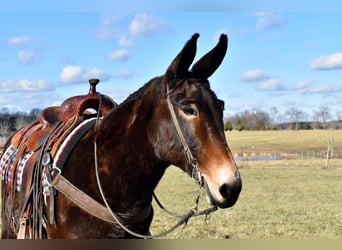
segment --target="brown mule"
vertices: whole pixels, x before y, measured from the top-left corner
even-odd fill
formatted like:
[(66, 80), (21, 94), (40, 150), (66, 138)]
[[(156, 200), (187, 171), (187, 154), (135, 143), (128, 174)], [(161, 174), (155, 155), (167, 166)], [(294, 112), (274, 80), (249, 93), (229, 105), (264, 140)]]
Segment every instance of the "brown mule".
[[(2, 186), (2, 238), (16, 238), (19, 231), (21, 220), (26, 219), (32, 226), (34, 238), (136, 238), (118, 224), (106, 221), (93, 215), (63, 192), (57, 192), (52, 186), (62, 178), (69, 182), (76, 191), (80, 190), (94, 201), (100, 204), (104, 203), (98, 184), (97, 173), (101, 184), (104, 198), (110, 209), (120, 216), (120, 221), (130, 230), (139, 234), (148, 235), (153, 213), (151, 206), (153, 191), (169, 165), (176, 165), (191, 176), (195, 174), (199, 184), (206, 187), (208, 203), (223, 209), (234, 205), (238, 199), (242, 186), (240, 175), (226, 140), (223, 127), (223, 112), (224, 104), (210, 88), (208, 79), (221, 64), (227, 49), (227, 36), (222, 34), (217, 45), (189, 69), (195, 57), (197, 40), (200, 35), (194, 34), (167, 69), (165, 75), (154, 78), (116, 107), (110, 105), (106, 113), (97, 109), (98, 114), (102, 119), (96, 120), (96, 124), (89, 125), (92, 129), (83, 132), (75, 139), (64, 136), (63, 142), (69, 140), (74, 144), (67, 157), (62, 160), (61, 169), (57, 166), (52, 150), (54, 146), (49, 147), (48, 138), (43, 144), (45, 149), (35, 163), (37, 170), (31, 186), (17, 191), (13, 182), (8, 181), (8, 174), (4, 174)], [(10, 157), (2, 155), (2, 172), (8, 168), (8, 161), (14, 164), (24, 163), (22, 159), (17, 159), (12, 153)], [(8, 142), (4, 152), (10, 153), (18, 149), (13, 143), (13, 139), (19, 134), (15, 134)], [(41, 183), (42, 174), (48, 181), (48, 197), (43, 195), (44, 187)], [(34, 190), (28, 200), (23, 190)], [(86, 114), (80, 113), (76, 117), (86, 121)], [(56, 155), (64, 155), (60, 151), (61, 145), (55, 148)], [(30, 230), (25, 231), (24, 235), (29, 236)], [(29, 217), (24, 218), (25, 211)], [(25, 164), (30, 164), (28, 159)]]

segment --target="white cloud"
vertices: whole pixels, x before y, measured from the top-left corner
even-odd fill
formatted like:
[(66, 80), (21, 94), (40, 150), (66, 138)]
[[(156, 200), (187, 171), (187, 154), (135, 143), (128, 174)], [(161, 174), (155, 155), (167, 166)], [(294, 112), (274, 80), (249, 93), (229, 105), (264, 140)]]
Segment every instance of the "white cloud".
[(85, 81), (87, 81), (92, 78), (96, 78), (102, 80), (100, 81), (105, 81), (109, 79), (110, 77), (107, 73), (99, 69), (95, 68), (91, 69), (90, 71), (85, 73), (84, 76)]
[(61, 81), (64, 83), (80, 83), (85, 82), (92, 78), (97, 78), (101, 80), (102, 81), (108, 80), (110, 77), (107, 73), (99, 69), (95, 68), (89, 71), (85, 71), (79, 66), (67, 66), (62, 69), (62, 71), (60, 75)]
[(65, 83), (70, 83), (83, 82), (83, 77), (84, 73), (81, 67), (79, 66), (67, 66), (63, 68), (61, 74), (60, 73), (61, 81)]
[(28, 36), (25, 35), (25, 36), (14, 37), (10, 38), (7, 42), (8, 45), (14, 46), (19, 45), (26, 44), (32, 41), (33, 40), (32, 37)]
[(122, 50), (118, 50), (113, 52), (108, 55), (108, 60), (113, 61), (124, 61), (129, 59), (132, 55), (133, 54), (128, 51), (124, 49), (120, 49)]
[(277, 14), (270, 12), (260, 12), (256, 13), (256, 15), (258, 18), (257, 24), (256, 25), (256, 29), (259, 31), (266, 31), (266, 30), (282, 28), (286, 23), (286, 19), (283, 15)]
[(163, 20), (157, 17), (148, 15), (146, 13), (142, 13), (140, 14), (136, 14), (135, 17), (131, 23), (129, 28), (130, 32), (130, 34), (134, 37), (144, 37), (149, 36), (158, 31), (166, 27), (166, 22)]
[(312, 88), (308, 88), (304, 91), (307, 93), (318, 94), (330, 94), (338, 92), (342, 92), (342, 85), (319, 85), (321, 86), (310, 87)]
[(41, 60), (42, 56), (41, 53), (31, 50), (20, 50), (18, 54), (18, 60), (20, 63), (27, 64), (32, 64)]
[(294, 90), (305, 90), (311, 86), (312, 86), (313, 82), (314, 81), (308, 80), (303, 80), (305, 81), (301, 81), (296, 83), (292, 86), (289, 87), (289, 89)]
[(270, 78), (266, 73), (260, 70), (251, 70), (246, 72), (240, 77), (241, 82), (242, 81), (247, 82), (255, 82), (262, 81), (266, 80)]
[(132, 41), (128, 39), (126, 35), (123, 35), (119, 38), (118, 45), (121, 46), (125, 47), (133, 45), (133, 42)]
[(50, 106), (56, 106), (61, 104), (64, 99), (60, 101), (60, 95), (56, 92), (27, 92), (18, 91), (0, 95), (0, 107), (7, 107), (10, 111), (12, 113), (19, 111), (30, 112), (34, 108), (43, 109)]
[(283, 88), (281, 82), (279, 80), (272, 78), (269, 79), (264, 82), (260, 84), (259, 89), (262, 90), (282, 90)]
[(0, 92), (23, 92), (21, 91), (28, 92), (33, 92), (44, 91), (53, 89), (53, 88), (49, 82), (45, 80), (40, 79), (36, 80), (19, 79), (17, 80), (13, 79), (11, 80), (6, 80), (0, 81)]
[(310, 67), (311, 69), (320, 70), (327, 70), (338, 69), (342, 69), (342, 53), (335, 53), (328, 55), (324, 55), (320, 57), (315, 59), (310, 63)]

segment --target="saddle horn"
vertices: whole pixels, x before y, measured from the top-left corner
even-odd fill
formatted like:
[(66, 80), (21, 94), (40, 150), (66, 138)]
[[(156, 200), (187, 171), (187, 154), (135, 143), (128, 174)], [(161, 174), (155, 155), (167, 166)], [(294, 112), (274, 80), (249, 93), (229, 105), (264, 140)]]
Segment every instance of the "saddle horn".
[(209, 78), (216, 70), (219, 67), (223, 60), (225, 56), (227, 50), (228, 44), (228, 39), (226, 34), (221, 34), (218, 44), (210, 51), (206, 54), (194, 64), (191, 70), (195, 76), (200, 78), (205, 79)]

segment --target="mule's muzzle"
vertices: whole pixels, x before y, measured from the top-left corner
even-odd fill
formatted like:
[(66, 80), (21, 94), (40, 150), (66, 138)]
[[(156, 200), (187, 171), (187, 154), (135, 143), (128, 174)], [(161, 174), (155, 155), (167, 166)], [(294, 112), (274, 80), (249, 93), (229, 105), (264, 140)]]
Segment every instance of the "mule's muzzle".
[(221, 208), (225, 208), (232, 207), (236, 202), (237, 201), (242, 188), (242, 184), (241, 179), (238, 179), (237, 181), (232, 184), (225, 184), (220, 187), (219, 190), (220, 193), (224, 199), (223, 202), (220, 202), (216, 204), (217, 206)]
[(204, 182), (206, 187), (207, 195), (207, 200), (211, 205), (216, 206), (223, 209), (224, 208), (228, 208), (234, 206), (237, 201), (239, 197), (239, 195), (242, 189), (242, 182), (240, 176), (233, 181), (233, 182), (224, 184), (219, 187), (219, 191), (221, 198), (218, 198), (212, 193), (208, 184), (204, 177)]

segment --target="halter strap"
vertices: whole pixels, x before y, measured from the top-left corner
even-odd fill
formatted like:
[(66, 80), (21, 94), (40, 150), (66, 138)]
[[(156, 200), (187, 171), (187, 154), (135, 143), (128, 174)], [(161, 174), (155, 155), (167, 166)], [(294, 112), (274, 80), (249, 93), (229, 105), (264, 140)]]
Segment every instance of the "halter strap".
[(192, 174), (192, 178), (201, 186), (203, 185), (201, 174), (198, 167), (198, 160), (194, 157), (188, 144), (185, 139), (182, 131), (175, 113), (174, 107), (171, 102), (170, 98), (170, 94), (173, 90), (170, 90), (168, 83), (166, 93), (168, 108), (169, 108), (173, 123), (177, 132), (177, 133), (182, 145), (189, 164), (192, 166), (193, 170)]

